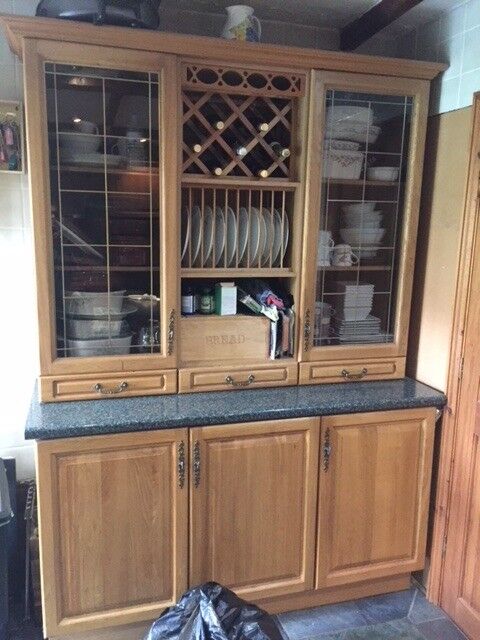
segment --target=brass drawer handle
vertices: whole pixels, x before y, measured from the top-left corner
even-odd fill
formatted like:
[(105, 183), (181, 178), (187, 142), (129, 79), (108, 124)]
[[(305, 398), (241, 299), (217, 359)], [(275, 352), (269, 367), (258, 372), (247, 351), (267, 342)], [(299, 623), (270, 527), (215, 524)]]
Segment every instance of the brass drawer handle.
[(248, 380), (242, 381), (235, 381), (233, 377), (229, 375), (225, 377), (225, 382), (230, 385), (236, 387), (244, 387), (248, 386), (254, 382), (255, 378), (254, 374), (250, 374), (247, 379)]
[(102, 383), (96, 383), (92, 389), (101, 395), (111, 395), (120, 394), (128, 388), (128, 381), (122, 381), (118, 386), (112, 389), (108, 389), (103, 387)]
[(368, 373), (368, 369), (364, 367), (359, 373), (350, 373), (347, 369), (343, 369), (341, 373), (341, 374), (344, 379), (353, 380), (358, 380), (364, 378)]

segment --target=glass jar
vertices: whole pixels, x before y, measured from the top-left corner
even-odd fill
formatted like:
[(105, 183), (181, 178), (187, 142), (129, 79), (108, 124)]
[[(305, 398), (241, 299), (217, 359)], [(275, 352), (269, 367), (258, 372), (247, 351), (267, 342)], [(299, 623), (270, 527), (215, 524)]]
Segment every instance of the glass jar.
[(202, 292), (200, 300), (200, 307), (199, 311), (203, 314), (213, 314), (215, 306), (214, 301), (214, 296), (210, 288), (204, 288)]

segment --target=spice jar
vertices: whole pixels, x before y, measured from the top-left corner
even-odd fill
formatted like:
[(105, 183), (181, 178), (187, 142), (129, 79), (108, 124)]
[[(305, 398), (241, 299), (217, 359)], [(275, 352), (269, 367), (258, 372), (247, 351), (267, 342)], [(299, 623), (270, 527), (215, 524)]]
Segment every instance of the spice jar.
[(200, 300), (200, 307), (199, 311), (203, 314), (213, 314), (215, 306), (214, 300), (214, 296), (210, 288), (204, 288), (202, 292)]

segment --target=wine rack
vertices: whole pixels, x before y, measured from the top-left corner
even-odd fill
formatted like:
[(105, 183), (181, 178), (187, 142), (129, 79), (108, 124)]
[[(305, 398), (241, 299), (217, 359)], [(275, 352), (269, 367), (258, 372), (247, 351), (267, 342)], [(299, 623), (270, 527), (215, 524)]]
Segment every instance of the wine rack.
[(182, 167), (184, 175), (198, 175), (215, 178), (231, 177), (262, 180), (271, 179), (295, 180), (295, 132), (297, 99), (304, 94), (305, 77), (297, 75), (266, 73), (249, 70), (240, 71), (227, 68), (203, 68), (187, 64), (184, 68), (182, 100), (183, 104), (183, 154)]

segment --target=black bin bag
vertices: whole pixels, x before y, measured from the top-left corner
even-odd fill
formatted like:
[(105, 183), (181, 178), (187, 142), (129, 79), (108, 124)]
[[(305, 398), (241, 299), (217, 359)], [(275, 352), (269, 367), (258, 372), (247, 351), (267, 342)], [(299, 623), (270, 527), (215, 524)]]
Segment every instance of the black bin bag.
[(277, 624), (273, 618), (261, 609), (242, 600), (231, 591), (214, 582), (210, 582), (194, 588), (186, 592), (176, 605), (164, 611), (154, 623), (143, 640), (284, 640)]

